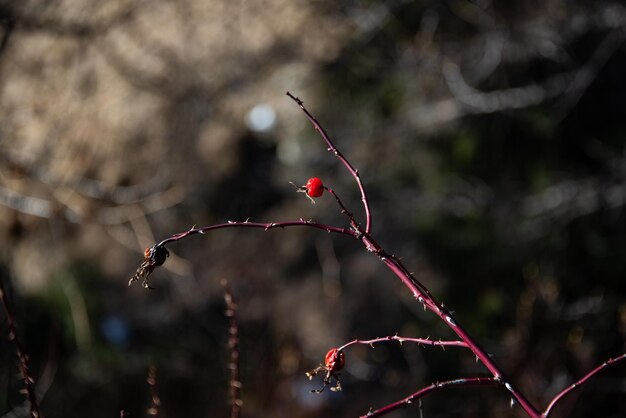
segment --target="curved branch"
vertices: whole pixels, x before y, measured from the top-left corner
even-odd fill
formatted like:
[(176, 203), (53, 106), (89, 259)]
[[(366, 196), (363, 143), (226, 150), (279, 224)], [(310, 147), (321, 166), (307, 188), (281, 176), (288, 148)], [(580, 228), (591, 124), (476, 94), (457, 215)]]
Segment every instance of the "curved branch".
[(450, 341), (434, 340), (427, 338), (417, 338), (403, 337), (395, 335), (366, 340), (360, 340), (356, 339), (345, 344), (337, 349), (341, 351), (353, 345), (359, 344), (372, 346), (377, 343), (393, 341), (397, 341), (401, 345), (405, 342), (417, 343), (418, 345), (433, 346), (440, 346), (445, 350), (445, 346), (451, 346), (469, 348), (468, 344), (463, 341), (455, 340)]
[(218, 224), (199, 228), (193, 227), (186, 231), (172, 236), (163, 240), (159, 243), (146, 249), (144, 255), (144, 260), (134, 274), (129, 280), (129, 286), (134, 282), (142, 279), (142, 286), (147, 289), (152, 289), (149, 283), (149, 277), (156, 268), (162, 265), (169, 256), (169, 252), (164, 245), (170, 242), (174, 242), (193, 235), (202, 234), (214, 230), (228, 228), (258, 228), (267, 231), (271, 229), (298, 226), (309, 227), (323, 230), (329, 233), (336, 233), (358, 238), (358, 232), (344, 228), (340, 228), (301, 219), (297, 221), (293, 221), (262, 223), (245, 221), (241, 222), (236, 222), (230, 221), (226, 223)]
[(40, 410), (36, 394), (35, 381), (30, 371), (29, 358), (23, 346), (18, 338), (14, 317), (11, 309), (9, 303), (1, 278), (0, 279), (0, 304), (2, 304), (4, 312), (7, 318), (9, 333), (9, 340), (14, 344), (18, 360), (18, 366), (24, 385), (23, 391), (29, 403), (29, 414), (31, 418), (42, 418), (43, 416)]
[(408, 406), (415, 401), (433, 392), (444, 389), (453, 387), (470, 386), (499, 385), (503, 384), (495, 378), (479, 377), (474, 377), (472, 378), (464, 378), (441, 382), (436, 382), (429, 386), (425, 387), (405, 398), (374, 411), (371, 411), (366, 414), (361, 416), (360, 418), (370, 418), (383, 416), (397, 409)]
[(410, 273), (400, 260), (392, 255), (388, 254), (366, 233), (361, 239), (368, 249), (373, 248), (375, 252), (379, 257), (402, 281), (411, 291), (416, 299), (423, 304), (425, 309), (428, 309), (438, 316), (468, 347), (492, 374), (494, 378), (502, 384), (510, 393), (513, 398), (528, 415), (530, 418), (540, 418), (540, 413), (534, 405), (513, 384), (506, 380), (501, 369), (491, 357), (457, 320), (453, 316), (451, 312), (444, 308), (443, 304), (439, 304), (432, 296), (427, 288)]
[(314, 127), (317, 130), (328, 145), (328, 150), (337, 156), (343, 164), (350, 172), (356, 181), (359, 188), (366, 217), (366, 223), (365, 232), (369, 233), (371, 229), (371, 214), (369, 206), (369, 202), (362, 182), (358, 170), (354, 168), (351, 164), (333, 143), (328, 135), (320, 124), (315, 118), (305, 107), (303, 101), (293, 95), (287, 91), (287, 95), (298, 104)]
[(549, 417), (555, 405), (571, 392), (580, 387), (590, 379), (603, 370), (620, 362), (626, 360), (626, 353), (625, 353), (617, 357), (609, 359), (591, 371), (581, 379), (569, 386), (555, 396), (541, 416), (545, 418)]
[[(540, 413), (534, 405), (528, 401), (522, 393), (504, 378), (503, 372), (490, 356), (466, 330), (453, 318), (452, 313), (434, 299), (427, 287), (414, 277), (398, 258), (388, 253), (370, 236), (371, 220), (367, 198), (358, 173), (335, 147), (315, 118), (304, 107), (302, 101), (289, 93), (287, 93), (301, 108), (327, 143), (330, 150), (339, 158), (352, 174), (360, 188), (367, 219), (367, 224), (364, 231), (334, 192), (330, 188), (325, 188), (334, 196), (345, 215), (349, 218), (352, 229), (339, 228), (304, 220), (273, 223), (231, 222), (200, 228), (193, 227), (188, 231), (174, 235), (147, 249), (145, 259), (133, 277), (129, 280), (129, 284), (143, 277), (143, 286), (149, 288), (148, 277), (156, 267), (162, 265), (169, 253), (163, 245), (197, 234), (203, 234), (212, 230), (230, 227), (245, 227), (262, 228), (267, 230), (279, 227), (306, 226), (351, 236), (362, 242), (367, 250), (377, 255), (383, 262), (407, 287), (418, 301), (438, 316), (464, 343), (493, 375), (492, 380), (496, 381), (507, 389), (513, 398), (531, 418), (540, 418)], [(463, 380), (450, 382), (466, 382)]]
[(241, 388), (242, 386), (240, 378), (239, 361), (239, 330), (237, 320), (237, 305), (234, 299), (227, 281), (225, 279), (221, 282), (224, 293), (224, 298), (226, 305), (226, 310), (225, 315), (228, 319), (229, 323), (229, 331), (228, 348), (230, 352), (230, 361), (228, 365), (230, 372), (231, 418), (240, 418), (243, 402), (241, 398)]
[(170, 242), (174, 242), (187, 237), (198, 234), (202, 234), (214, 230), (228, 228), (258, 228), (267, 231), (271, 229), (280, 228), (292, 227), (296, 226), (309, 227), (323, 230), (329, 233), (337, 233), (355, 237), (356, 233), (350, 229), (334, 227), (327, 225), (314, 222), (309, 220), (300, 219), (296, 221), (275, 222), (263, 223), (245, 221), (241, 222), (230, 221), (226, 223), (219, 224), (198, 228), (193, 227), (185, 232), (174, 235), (161, 241), (157, 246), (162, 246)]

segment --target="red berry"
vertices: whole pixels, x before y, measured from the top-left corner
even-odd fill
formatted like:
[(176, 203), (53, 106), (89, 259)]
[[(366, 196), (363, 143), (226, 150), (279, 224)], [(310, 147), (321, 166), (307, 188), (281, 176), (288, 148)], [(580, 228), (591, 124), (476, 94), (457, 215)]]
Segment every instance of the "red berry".
[(341, 370), (345, 364), (345, 354), (337, 348), (331, 348), (327, 353), (325, 357), (325, 365), (328, 370), (333, 372)]
[(313, 177), (308, 180), (305, 186), (306, 193), (310, 197), (319, 197), (323, 194), (324, 188), (322, 181), (318, 177)]

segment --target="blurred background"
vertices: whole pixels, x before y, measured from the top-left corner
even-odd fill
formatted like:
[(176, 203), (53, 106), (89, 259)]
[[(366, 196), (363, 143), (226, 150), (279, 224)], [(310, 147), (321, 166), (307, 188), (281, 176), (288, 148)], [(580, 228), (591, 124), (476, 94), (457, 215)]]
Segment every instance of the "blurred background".
[[(151, 276), (152, 292), (127, 284), (148, 245), (193, 226), (240, 220), (265, 222), (305, 218), (340, 226), (348, 225), (329, 195), (312, 204), (293, 188), (315, 175), (337, 191), (362, 221), (356, 185), (285, 92), (299, 96), (361, 173), (371, 200), (374, 236), (412, 270), (484, 346), (531, 400), (542, 407), (559, 391), (606, 359), (626, 351), (626, 46), (626, 7), (619, 1), (530, 0), (448, 0), (444, 1), (158, 0), (0, 1), (0, 275), (15, 313), (19, 336), (27, 349), (46, 417), (118, 417), (122, 408), (132, 417), (145, 416), (150, 403), (147, 368), (154, 364), (162, 417), (228, 417), (228, 324), (220, 279), (228, 279), (238, 306), (244, 417), (355, 417), (399, 399), (435, 381), (487, 374), (468, 351), (392, 344), (348, 349), (341, 393), (310, 394), (322, 381), (308, 382), (304, 373), (318, 365), (328, 349), (351, 340), (394, 335), (451, 339), (449, 330), (415, 301), (394, 275), (354, 240), (305, 229), (220, 231), (170, 244), (171, 258)], [(502, 388), (482, 387), (440, 392), (388, 417), (525, 417)], [(626, 417), (626, 366), (608, 370), (561, 403), (554, 417)], [(7, 341), (7, 322), (0, 320), (0, 417), (25, 416), (14, 346)]]

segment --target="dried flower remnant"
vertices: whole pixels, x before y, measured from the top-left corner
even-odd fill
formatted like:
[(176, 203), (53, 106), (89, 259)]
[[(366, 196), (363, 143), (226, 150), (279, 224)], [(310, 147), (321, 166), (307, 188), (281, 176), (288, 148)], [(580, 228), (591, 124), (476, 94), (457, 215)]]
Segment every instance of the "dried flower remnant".
[(340, 391), (342, 390), (339, 377), (339, 372), (345, 365), (345, 353), (337, 348), (331, 348), (325, 356), (325, 360), (323, 365), (321, 364), (314, 369), (306, 373), (306, 375), (310, 380), (319, 373), (325, 373), (322, 389), (312, 390), (313, 393), (321, 393), (327, 386), (331, 384), (331, 379), (334, 377), (336, 381), (336, 385), (330, 388), (331, 391)]
[(162, 245), (155, 244), (154, 246), (146, 248), (144, 254), (144, 260), (133, 276), (129, 280), (129, 286), (134, 282), (142, 278), (142, 286), (147, 289), (154, 289), (149, 284), (148, 279), (156, 267), (163, 265), (169, 255), (169, 251)]

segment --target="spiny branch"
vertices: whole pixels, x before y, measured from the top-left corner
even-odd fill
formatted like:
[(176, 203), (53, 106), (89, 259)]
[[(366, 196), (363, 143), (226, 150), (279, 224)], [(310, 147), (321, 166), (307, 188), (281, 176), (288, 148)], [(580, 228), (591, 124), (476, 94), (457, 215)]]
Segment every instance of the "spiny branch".
[(621, 355), (610, 359), (598, 366), (576, 382), (567, 387), (556, 396), (555, 396), (541, 416), (545, 418), (549, 417), (557, 403), (561, 401), (562, 399), (575, 390), (579, 388), (586, 382), (605, 369), (609, 367), (614, 366), (619, 363), (626, 360), (626, 353)]
[(402, 345), (405, 342), (417, 343), (418, 345), (431, 346), (438, 346), (444, 348), (450, 346), (468, 348), (468, 344), (463, 341), (457, 340), (450, 341), (434, 340), (427, 338), (419, 338), (403, 337), (396, 335), (389, 336), (366, 340), (360, 340), (356, 339), (345, 344), (337, 349), (341, 351), (355, 344), (375, 346), (373, 344), (395, 341)]
[(311, 113), (305, 108), (303, 101), (293, 95), (287, 91), (287, 95), (298, 104), (314, 127), (317, 130), (328, 145), (328, 150), (338, 157), (343, 164), (349, 171), (357, 183), (361, 194), (361, 199), (364, 209), (366, 217), (366, 224), (365, 231), (370, 234), (372, 221), (371, 218), (371, 212), (369, 206), (369, 201), (359, 173), (333, 143), (328, 135), (321, 125)]
[[(472, 351), (476, 357), (491, 373), (492, 377), (482, 377), (464, 378), (442, 382), (434, 383), (403, 399), (367, 414), (363, 417), (381, 416), (406, 405), (434, 391), (452, 387), (479, 385), (502, 385), (512, 397), (512, 401), (518, 404), (530, 418), (547, 418), (554, 406), (569, 393), (605, 368), (622, 361), (626, 358), (626, 354), (609, 360), (595, 369), (583, 378), (557, 395), (542, 414), (513, 384), (506, 379), (502, 370), (492, 358), (455, 318), (452, 313), (433, 297), (428, 288), (419, 281), (404, 265), (401, 260), (383, 249), (370, 234), (371, 226), (371, 217), (368, 200), (358, 172), (335, 146), (319, 123), (308, 111), (299, 98), (287, 93), (289, 97), (297, 103), (328, 145), (328, 150), (334, 153), (355, 178), (360, 190), (366, 216), (366, 225), (363, 229), (335, 192), (329, 188), (325, 188), (336, 200), (342, 213), (349, 218), (350, 228), (341, 228), (302, 219), (293, 221), (262, 223), (245, 221), (241, 222), (230, 222), (199, 228), (193, 227), (186, 231), (172, 236), (155, 245), (157, 249), (168, 243), (177, 241), (196, 234), (204, 234), (210, 231), (229, 227), (262, 229), (266, 230), (296, 226), (305, 226), (356, 238), (362, 243), (367, 251), (375, 254), (403, 283), (411, 292), (417, 301), (437, 316), (458, 336), (459, 340), (451, 341), (434, 341), (429, 339), (409, 338), (393, 336), (367, 340), (354, 340), (337, 349), (337, 353), (353, 344), (373, 344), (386, 341), (396, 341), (400, 343), (407, 341), (425, 345), (445, 347), (450, 346), (465, 347)], [(338, 370), (325, 364), (322, 368), (327, 374), (325, 382)], [(238, 377), (230, 380), (238, 383)]]
[(194, 227), (182, 233), (176, 234), (160, 242), (158, 246), (164, 245), (170, 242), (174, 242), (187, 237), (198, 234), (202, 234), (214, 230), (228, 228), (259, 228), (267, 231), (271, 229), (292, 227), (297, 226), (309, 227), (323, 230), (330, 233), (337, 233), (351, 236), (355, 236), (355, 233), (349, 229), (334, 227), (324, 224), (317, 223), (310, 220), (306, 220), (302, 219), (294, 221), (275, 222), (263, 223), (244, 221), (230, 221), (226, 223), (219, 224), (198, 228)]
[(229, 333), (228, 348), (230, 352), (230, 361), (228, 367), (230, 371), (230, 386), (231, 408), (231, 418), (239, 418), (243, 403), (241, 396), (241, 386), (239, 367), (239, 345), (238, 326), (236, 318), (236, 312), (237, 306), (231, 292), (227, 281), (222, 279), (222, 286), (224, 290), (224, 298), (226, 305), (225, 315), (229, 320)]
[(428, 386), (423, 388), (409, 396), (377, 410), (371, 411), (366, 414), (361, 416), (360, 418), (370, 418), (379, 417), (387, 414), (400, 408), (411, 405), (415, 401), (433, 392), (454, 387), (496, 385), (501, 385), (500, 381), (494, 378), (482, 377), (474, 377), (472, 378), (464, 378), (440, 382), (436, 382)]
[(329, 233), (335, 233), (347, 235), (353, 237), (357, 237), (357, 232), (350, 229), (334, 227), (329, 225), (317, 223), (309, 220), (300, 219), (295, 221), (275, 222), (263, 223), (244, 221), (231, 221), (206, 227), (197, 228), (194, 226), (188, 230), (165, 239), (151, 248), (147, 248), (144, 260), (135, 273), (129, 280), (129, 285), (138, 280), (143, 279), (142, 284), (145, 289), (152, 289), (149, 283), (149, 277), (156, 267), (160, 266), (162, 262), (157, 264), (152, 254), (148, 252), (154, 250), (159, 250), (167, 254), (169, 254), (164, 244), (177, 241), (198, 234), (202, 235), (213, 230), (229, 228), (251, 228), (262, 229), (266, 231), (272, 229), (293, 227), (297, 226), (304, 227), (309, 227), (323, 230)]
[(16, 352), (18, 359), (18, 365), (22, 379), (24, 383), (24, 387), (23, 391), (30, 405), (30, 414), (31, 418), (42, 418), (43, 416), (40, 411), (37, 399), (35, 387), (35, 381), (30, 372), (29, 365), (29, 359), (17, 335), (16, 327), (14, 318), (3, 284), (1, 277), (0, 280), (0, 300), (3, 306), (7, 319), (9, 331), (9, 339), (15, 346)]

